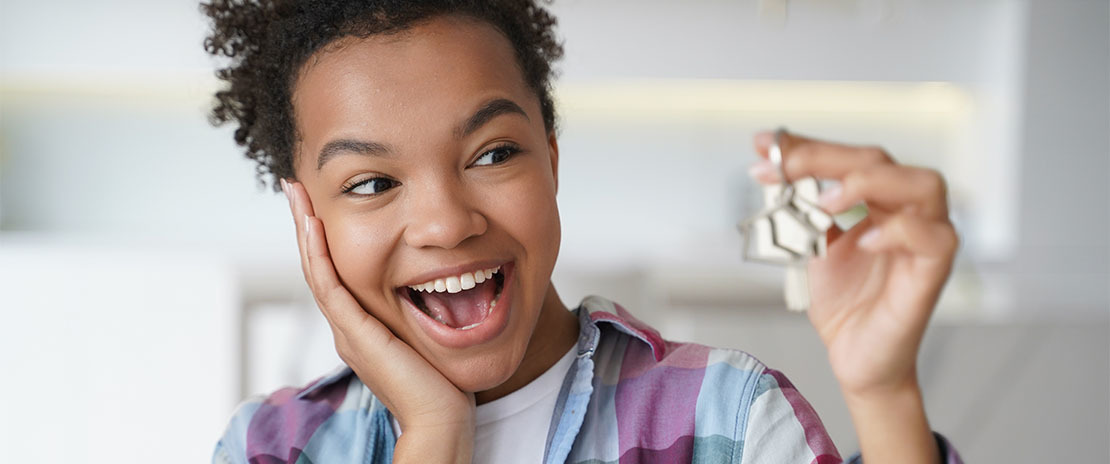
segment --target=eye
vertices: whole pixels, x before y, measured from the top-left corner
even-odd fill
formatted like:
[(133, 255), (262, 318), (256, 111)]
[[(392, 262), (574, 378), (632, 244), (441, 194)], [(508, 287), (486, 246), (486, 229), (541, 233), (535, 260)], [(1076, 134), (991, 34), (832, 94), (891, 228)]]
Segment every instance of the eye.
[(344, 186), (342, 188), (343, 193), (355, 194), (358, 195), (371, 196), (380, 194), (401, 184), (393, 179), (382, 177), (374, 177)]
[(508, 160), (522, 150), (514, 144), (502, 144), (487, 151), (480, 156), (473, 162), (472, 166), (479, 166), (500, 164)]

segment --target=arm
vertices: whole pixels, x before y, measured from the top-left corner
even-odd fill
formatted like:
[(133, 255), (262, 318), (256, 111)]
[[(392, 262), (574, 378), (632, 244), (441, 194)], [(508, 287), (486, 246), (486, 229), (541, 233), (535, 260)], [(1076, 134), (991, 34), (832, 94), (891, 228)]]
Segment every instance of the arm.
[(845, 397), (859, 437), (861, 454), (866, 457), (868, 462), (882, 463), (887, 462), (916, 463), (928, 464), (942, 462), (937, 444), (926, 417), (921, 392), (915, 380), (910, 384), (898, 389), (861, 395), (846, 393)]

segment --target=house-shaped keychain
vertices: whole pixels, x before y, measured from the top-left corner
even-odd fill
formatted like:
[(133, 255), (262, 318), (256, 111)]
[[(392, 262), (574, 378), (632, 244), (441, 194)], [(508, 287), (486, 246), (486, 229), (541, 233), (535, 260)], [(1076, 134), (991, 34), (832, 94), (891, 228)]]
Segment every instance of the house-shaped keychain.
[[(787, 307), (792, 310), (806, 310), (810, 304), (806, 266), (811, 257), (824, 257), (826, 250), (826, 232), (833, 223), (833, 218), (816, 205), (820, 192), (820, 185), (816, 178), (808, 177), (793, 182), (764, 186), (764, 209), (740, 223), (739, 228), (743, 238), (743, 256), (746, 261), (760, 262), (788, 266), (784, 288)], [(782, 168), (782, 156), (779, 140), (784, 131), (780, 129), (770, 150), (769, 157), (780, 169), (780, 178), (785, 179), (785, 173)]]

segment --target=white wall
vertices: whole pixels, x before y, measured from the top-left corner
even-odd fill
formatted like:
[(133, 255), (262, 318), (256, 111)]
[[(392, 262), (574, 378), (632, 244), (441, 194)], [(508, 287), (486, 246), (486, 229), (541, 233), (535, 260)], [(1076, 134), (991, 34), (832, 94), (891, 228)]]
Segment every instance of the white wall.
[(1110, 139), (1107, 134), (1110, 123), (1110, 32), (1107, 27), (1110, 8), (1107, 1), (1088, 0), (1061, 2), (1033, 2), (1030, 9), (1024, 73), (1024, 116), (1020, 140), (1021, 164), (1019, 203), (1023, 212), (1018, 229), (1022, 251), (1015, 266), (1018, 312), (1029, 314), (1068, 310), (1104, 316), (1110, 307), (1110, 242), (1110, 211), (1107, 206), (1110, 195)]
[(221, 429), (238, 398), (235, 388), (240, 382), (237, 350), (240, 321), (234, 271), (221, 257), (199, 250), (171, 251), (75, 242), (63, 243), (7, 234), (0, 243), (0, 364), (4, 381), (0, 383), (0, 444), (7, 462), (203, 462), (210, 459), (215, 432)]

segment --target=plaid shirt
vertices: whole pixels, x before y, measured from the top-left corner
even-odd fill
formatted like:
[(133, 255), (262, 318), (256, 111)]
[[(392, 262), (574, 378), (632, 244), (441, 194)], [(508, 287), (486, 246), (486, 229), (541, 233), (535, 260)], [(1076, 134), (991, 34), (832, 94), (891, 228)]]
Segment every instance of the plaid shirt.
[[(549, 428), (544, 463), (746, 463), (838, 463), (843, 462), (814, 410), (782, 373), (768, 368), (746, 352), (664, 341), (657, 332), (634, 318), (620, 306), (599, 297), (588, 297), (577, 311), (580, 323), (577, 359), (564, 380)], [(348, 367), (344, 366), (302, 389), (284, 388), (263, 399), (250, 400), (239, 406), (213, 456), (213, 463), (391, 463), (396, 441), (389, 412)], [(938, 433), (937, 438), (945, 463), (963, 463), (953, 448)], [(848, 461), (858, 463), (858, 455)]]

